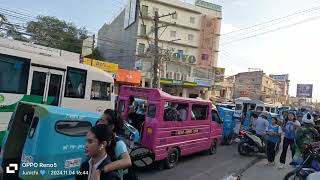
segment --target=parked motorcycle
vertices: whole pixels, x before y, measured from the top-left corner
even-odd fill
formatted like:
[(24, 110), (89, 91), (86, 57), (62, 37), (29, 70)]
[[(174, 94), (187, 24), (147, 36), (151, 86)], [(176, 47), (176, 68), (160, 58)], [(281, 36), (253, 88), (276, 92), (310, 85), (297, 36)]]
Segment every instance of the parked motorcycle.
[[(286, 175), (284, 178), (284, 180), (295, 179), (299, 180), (303, 180), (313, 178), (311, 177), (316, 175), (312, 173), (315, 173), (320, 172), (320, 142), (315, 142), (317, 143), (313, 143), (306, 148), (306, 153), (304, 153), (304, 160), (301, 164), (297, 165), (296, 169), (286, 174)], [(307, 176), (311, 175), (310, 176), (310, 177)]]
[(265, 153), (265, 148), (266, 150), (265, 144), (253, 131), (248, 131), (242, 130), (241, 132), (240, 130), (240, 135), (241, 139), (239, 143), (238, 144), (238, 151), (240, 155), (248, 155), (252, 153)]

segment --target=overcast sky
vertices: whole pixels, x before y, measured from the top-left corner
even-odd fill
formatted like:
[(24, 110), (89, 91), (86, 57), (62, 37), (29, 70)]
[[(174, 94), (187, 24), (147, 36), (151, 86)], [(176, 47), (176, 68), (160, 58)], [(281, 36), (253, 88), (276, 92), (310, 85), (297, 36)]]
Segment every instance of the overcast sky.
[[(221, 36), (220, 57), (219, 55), (218, 65), (226, 68), (226, 74), (231, 75), (243, 71), (247, 71), (249, 67), (254, 68), (261, 68), (268, 74), (284, 74), (288, 73), (291, 81), (290, 86), (290, 95), (295, 95), (296, 87), (296, 83), (310, 83), (314, 84), (314, 97), (320, 98), (320, 82), (318, 79), (318, 72), (320, 72), (319, 54), (320, 50), (318, 43), (320, 40), (320, 0), (207, 0), (223, 6), (223, 15), (222, 34), (242, 29), (254, 25), (289, 15), (309, 9), (311, 10), (303, 14), (299, 14), (267, 24), (253, 28), (235, 32)], [(110, 22), (117, 14), (124, 5), (127, 0), (92, 0), (88, 1), (70, 0), (30, 0), (26, 1), (18, 0), (0, 0), (0, 8), (8, 8), (36, 16), (40, 14), (55, 16), (73, 22), (78, 26), (86, 26), (91, 32), (95, 32), (106, 22)], [(256, 37), (230, 43), (229, 42), (249, 37), (249, 36), (256, 36)], [(194, 0), (183, 0), (192, 4)], [(273, 30), (275, 32), (266, 33)], [(265, 34), (257, 36), (257, 34)]]

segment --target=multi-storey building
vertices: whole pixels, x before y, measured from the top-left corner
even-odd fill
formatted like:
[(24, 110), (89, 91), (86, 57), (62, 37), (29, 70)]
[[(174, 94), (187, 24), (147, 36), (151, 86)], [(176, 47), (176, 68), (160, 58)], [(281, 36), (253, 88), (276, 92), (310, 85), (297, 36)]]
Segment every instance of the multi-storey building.
[(195, 5), (176, 0), (140, 0), (139, 2), (135, 0), (129, 1), (129, 7), (118, 15), (111, 24), (106, 24), (99, 30), (98, 39), (98, 48), (103, 55), (108, 61), (119, 64), (120, 68), (141, 70), (143, 74), (141, 85), (148, 87), (152, 85), (153, 73), (153, 55), (152, 51), (154, 42), (154, 14), (158, 10), (159, 16), (175, 12), (173, 15), (160, 18), (159, 26), (164, 26), (159, 31), (159, 44), (162, 60), (160, 67), (161, 84), (161, 88), (168, 93), (185, 97), (198, 97), (201, 93), (205, 98), (209, 98), (210, 92), (214, 83), (214, 69), (217, 65), (219, 44), (221, 17), (221, 6), (210, 3), (200, 0), (196, 0)]

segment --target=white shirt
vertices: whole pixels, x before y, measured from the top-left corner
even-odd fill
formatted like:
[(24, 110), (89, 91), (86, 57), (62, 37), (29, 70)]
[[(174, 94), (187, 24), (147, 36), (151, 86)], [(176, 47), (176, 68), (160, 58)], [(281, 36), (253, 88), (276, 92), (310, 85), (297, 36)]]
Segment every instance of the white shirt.
[[(108, 157), (107, 153), (104, 157), (95, 164), (94, 163), (94, 168), (97, 169), (100, 164)], [(88, 180), (92, 180), (91, 179), (92, 165), (91, 167), (92, 163), (92, 158), (90, 158), (89, 163), (89, 169)]]
[(183, 121), (187, 120), (187, 110), (183, 108), (179, 110), (180, 119)]

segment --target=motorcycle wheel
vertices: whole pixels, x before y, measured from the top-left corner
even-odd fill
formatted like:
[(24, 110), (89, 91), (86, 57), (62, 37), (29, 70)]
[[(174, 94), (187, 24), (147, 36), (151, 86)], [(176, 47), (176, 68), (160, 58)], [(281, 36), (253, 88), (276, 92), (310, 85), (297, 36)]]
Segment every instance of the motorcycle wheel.
[(286, 177), (285, 175), (284, 180), (303, 180), (304, 178), (294, 170), (295, 171), (292, 171), (286, 174)]
[(248, 143), (246, 142), (241, 141), (238, 145), (238, 151), (240, 155), (244, 155), (245, 156), (249, 154), (249, 153), (247, 150), (246, 152), (245, 145), (246, 144)]

